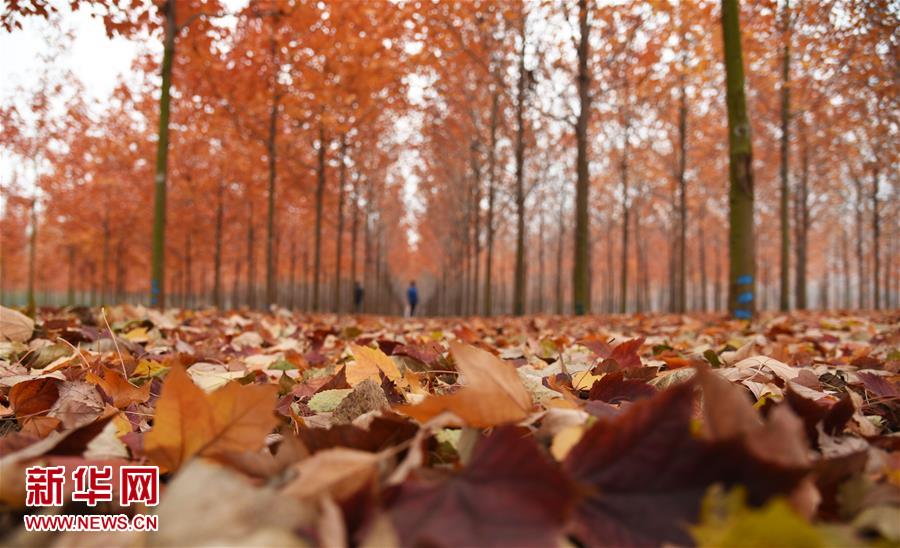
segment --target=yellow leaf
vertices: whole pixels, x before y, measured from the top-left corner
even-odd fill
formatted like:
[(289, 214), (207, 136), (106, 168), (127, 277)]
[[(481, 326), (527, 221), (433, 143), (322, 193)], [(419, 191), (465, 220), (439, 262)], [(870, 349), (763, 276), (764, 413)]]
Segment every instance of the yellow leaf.
[(141, 343), (148, 342), (149, 338), (147, 329), (143, 327), (140, 327), (133, 329), (123, 336), (124, 338), (132, 342)]
[(577, 425), (571, 425), (561, 430), (554, 435), (550, 449), (551, 453), (558, 462), (564, 460), (569, 451), (574, 447), (581, 438), (584, 432), (584, 427)]
[(826, 540), (821, 532), (815, 528), (792, 510), (788, 503), (780, 499), (774, 499), (761, 508), (748, 508), (744, 501), (744, 492), (740, 489), (735, 489), (726, 495), (720, 489), (712, 488), (703, 501), (701, 523), (691, 528), (691, 532), (699, 547), (739, 546), (749, 548), (767, 548), (773, 546), (790, 546), (804, 548), (814, 548), (826, 546)]
[[(364, 364), (365, 370), (371, 370), (372, 364), (385, 375), (390, 380), (396, 382), (403, 377), (393, 360), (379, 349), (375, 349), (352, 344), (351, 343), (350, 347), (357, 364)], [(349, 375), (350, 371), (348, 369), (348, 382), (351, 386), (355, 386), (349, 379)], [(373, 380), (380, 385), (380, 380), (377, 376)]]
[(156, 376), (169, 369), (158, 362), (153, 360), (142, 359), (138, 363), (133, 372), (131, 377), (149, 377)]
[(590, 390), (595, 381), (602, 379), (602, 375), (594, 375), (588, 370), (582, 372), (573, 374), (572, 377), (572, 383), (574, 388), (578, 390)]

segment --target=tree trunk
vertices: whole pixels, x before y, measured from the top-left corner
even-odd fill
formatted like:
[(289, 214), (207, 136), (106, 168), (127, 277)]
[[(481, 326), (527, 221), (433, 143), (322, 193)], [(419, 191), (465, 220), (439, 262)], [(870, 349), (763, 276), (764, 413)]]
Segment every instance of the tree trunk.
[(102, 231), (103, 237), (101, 267), (101, 274), (102, 278), (100, 295), (101, 303), (108, 303), (108, 291), (111, 282), (109, 273), (110, 259), (110, 246), (111, 232), (109, 224), (109, 208), (107, 206), (102, 223)]
[(359, 207), (358, 198), (357, 194), (358, 190), (357, 185), (359, 179), (354, 179), (352, 194), (352, 208), (353, 214), (351, 224), (351, 276), (354, 286), (358, 282), (357, 271), (358, 241)]
[(722, 309), (722, 286), (721, 251), (720, 239), (717, 236), (715, 244), (717, 248), (714, 273), (715, 282), (714, 283), (714, 307), (717, 312)]
[(782, 60), (781, 83), (781, 127), (780, 148), (781, 154), (780, 177), (780, 222), (781, 240), (780, 275), (780, 292), (779, 307), (782, 312), (790, 309), (790, 246), (789, 197), (790, 193), (789, 184), (789, 147), (790, 115), (790, 69), (791, 21), (790, 0), (785, 0), (782, 15)]
[(75, 245), (68, 245), (67, 286), (67, 306), (74, 306), (75, 302)]
[(590, 44), (590, 28), (588, 0), (579, 0), (579, 29), (580, 33), (577, 52), (578, 61), (577, 88), (580, 108), (576, 122), (576, 181), (573, 282), (573, 300), (574, 314), (579, 315), (590, 313), (590, 278), (589, 274), (590, 256), (590, 228), (589, 205), (590, 182), (588, 148), (588, 129), (591, 111), (590, 75), (589, 68)]
[(296, 278), (296, 241), (292, 239), (290, 255), (290, 263), (289, 282), (290, 284), (288, 298), (288, 307), (292, 312), (295, 308)]
[(339, 185), (338, 200), (336, 248), (336, 256), (334, 286), (334, 308), (335, 312), (341, 312), (341, 296), (342, 292), (341, 279), (341, 275), (343, 244), (344, 216), (344, 202), (346, 179), (346, 136), (342, 133), (340, 141)]
[(312, 310), (315, 311), (320, 311), (320, 290), (321, 256), (322, 224), (324, 194), (326, 178), (325, 170), (326, 168), (326, 147), (324, 126), (321, 120), (319, 126), (319, 141), (317, 171), (317, 182), (315, 198), (315, 207), (314, 258)]
[(753, 222), (754, 198), (752, 163), (751, 127), (747, 113), (744, 88), (744, 78), (738, 0), (722, 0), (722, 21), (726, 77), (729, 137), (729, 177), (730, 181), (729, 196), (729, 312), (737, 319), (749, 319), (754, 315), (755, 249), (754, 226)]
[(160, 112), (154, 190), (154, 217), (152, 233), (151, 286), (150, 304), (154, 307), (165, 308), (165, 244), (167, 173), (168, 157), (170, 105), (170, 93), (173, 63), (175, 54), (175, 40), (177, 32), (175, 7), (177, 0), (165, 0), (162, 12), (165, 18), (164, 25), (164, 46), (161, 73)]
[(704, 226), (705, 208), (705, 204), (700, 205), (698, 224), (698, 257), (699, 263), (698, 267), (700, 272), (700, 309), (703, 313), (708, 311), (708, 287), (706, 257), (706, 243)]
[(851, 307), (850, 264), (849, 259), (849, 247), (846, 229), (842, 224), (841, 229), (841, 255), (843, 292), (842, 299), (842, 307), (848, 311)]
[(858, 178), (854, 177), (854, 182), (856, 193), (856, 254), (857, 268), (858, 290), (858, 308), (863, 310), (866, 306), (866, 286), (865, 265), (863, 251), (863, 225), (864, 203), (862, 183)]
[(34, 318), (36, 311), (35, 289), (37, 230), (38, 225), (37, 204), (37, 193), (31, 200), (30, 214), (31, 212), (31, 230), (29, 238), (28, 270), (27, 291), (27, 315)]
[(222, 285), (222, 245), (224, 222), (224, 192), (225, 186), (224, 182), (220, 182), (218, 186), (215, 227), (214, 268), (214, 279), (213, 296), (214, 306), (221, 310), (224, 304)]
[(807, 260), (809, 220), (808, 189), (809, 166), (808, 149), (805, 136), (806, 127), (801, 124), (802, 149), (800, 186), (796, 199), (796, 245), (795, 298), (796, 308), (804, 311), (807, 307)]
[(493, 312), (493, 269), (494, 235), (495, 223), (494, 219), (495, 197), (496, 157), (497, 129), (498, 124), (499, 94), (495, 89), (492, 98), (490, 125), (490, 147), (488, 151), (488, 206), (486, 224), (486, 256), (484, 290), (484, 304), (483, 315), (487, 317), (491, 316)]
[(516, 237), (515, 273), (514, 286), (514, 305), (513, 314), (518, 316), (525, 313), (526, 284), (525, 237), (525, 203), (524, 170), (525, 133), (524, 122), (524, 105), (526, 93), (525, 48), (526, 33), (525, 35), (526, 19), (523, 6), (521, 17), (520, 37), (521, 41), (518, 63), (518, 73), (516, 114), (515, 177)]
[(269, 135), (267, 140), (268, 162), (268, 204), (266, 250), (266, 306), (274, 303), (276, 299), (277, 288), (275, 256), (276, 224), (276, 155), (277, 119), (278, 97), (276, 94), (270, 112)]
[[(679, 193), (679, 216), (678, 267), (677, 276), (678, 280), (676, 313), (684, 313), (686, 309), (686, 295), (687, 257), (686, 242), (687, 220), (686, 177), (687, 143), (687, 105), (684, 66), (680, 75), (680, 101), (678, 113), (679, 143), (678, 183)], [(702, 241), (699, 247), (703, 248)]]
[(629, 187), (628, 174), (629, 137), (630, 121), (626, 115), (623, 149), (620, 164), (622, 191), (622, 238), (621, 261), (620, 290), (619, 313), (625, 314), (627, 310), (628, 296), (628, 270), (629, 218), (629, 210), (628, 197)]
[(189, 230), (186, 237), (185, 256), (185, 282), (184, 299), (185, 307), (193, 307), (193, 281), (192, 258), (192, 232)]
[(236, 255), (234, 265), (234, 276), (232, 288), (232, 297), (231, 308), (235, 309), (239, 307), (240, 295), (240, 282), (241, 264), (239, 256)]
[(564, 210), (562, 198), (560, 196), (560, 204), (557, 221), (558, 221), (558, 233), (556, 255), (556, 286), (555, 290), (556, 304), (556, 314), (563, 315), (563, 271), (562, 273), (563, 263), (565, 228), (563, 217)]
[(880, 283), (880, 223), (878, 194), (879, 178), (879, 172), (877, 167), (873, 169), (871, 191), (872, 215), (873, 249), (873, 287), (874, 291), (873, 296), (873, 308), (877, 310), (881, 306)]
[(247, 282), (247, 296), (246, 298), (247, 304), (251, 309), (255, 309), (256, 305), (255, 270), (254, 250), (255, 240), (253, 217), (253, 205), (251, 200), (249, 203), (249, 210), (247, 232), (247, 250), (246, 248), (248, 269)]
[(471, 151), (472, 157), (473, 185), (473, 204), (474, 224), (473, 247), (472, 269), (471, 298), (471, 309), (473, 316), (478, 314), (479, 293), (480, 259), (481, 248), (480, 243), (481, 221), (480, 201), (481, 199), (481, 166), (478, 156), (478, 152), (480, 148), (480, 143), (476, 140)]

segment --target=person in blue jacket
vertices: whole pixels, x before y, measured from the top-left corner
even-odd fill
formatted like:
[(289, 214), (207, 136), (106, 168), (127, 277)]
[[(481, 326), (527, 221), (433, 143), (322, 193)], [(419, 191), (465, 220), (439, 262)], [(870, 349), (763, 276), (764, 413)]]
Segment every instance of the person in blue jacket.
[(415, 280), (412, 280), (409, 285), (407, 292), (407, 299), (409, 307), (410, 312), (410, 316), (414, 316), (416, 307), (418, 303), (418, 292)]

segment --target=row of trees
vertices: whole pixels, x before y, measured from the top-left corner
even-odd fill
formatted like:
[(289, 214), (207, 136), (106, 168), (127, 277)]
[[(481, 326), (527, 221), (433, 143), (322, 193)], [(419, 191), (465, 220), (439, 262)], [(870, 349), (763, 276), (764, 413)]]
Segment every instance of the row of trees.
[[(132, 6), (128, 1), (96, 0), (90, 4), (111, 32), (162, 44), (162, 60), (144, 54), (107, 103), (89, 105), (72, 75), (45, 58), (39, 88), (21, 91), (26, 100), (1, 106), (0, 143), (18, 166), (3, 185), (0, 300), (10, 302), (22, 294), (55, 302), (111, 302), (150, 296), (155, 304), (239, 306), (278, 304), (312, 310), (350, 311), (353, 280), (365, 286), (364, 311), (398, 312), (406, 279), (418, 277), (426, 311), (436, 314), (675, 311), (724, 309), (897, 306), (897, 147), (896, 14), (884, 0), (791, 3), (786, 0), (746, 3), (728, 15), (717, 0), (608, 3), (585, 0), (546, 2), (373, 2), (253, 1), (234, 14), (215, 1), (169, 0)], [(724, 76), (746, 68), (746, 118), (729, 116), (745, 86)], [(14, 3), (0, 18), (11, 29), (27, 14)], [(56, 50), (65, 49), (66, 36), (56, 37)]]
[[(77, 292), (87, 293), (90, 302), (111, 302), (150, 291), (152, 303), (177, 305), (260, 306), (273, 303), (316, 310), (348, 310), (351, 279), (366, 282), (368, 310), (397, 311), (393, 284), (406, 249), (407, 230), (399, 183), (391, 172), (401, 144), (393, 134), (394, 122), (407, 110), (404, 77), (413, 58), (402, 46), (409, 33), (407, 13), (391, 2), (368, 2), (363, 10), (351, 3), (253, 2), (238, 13), (228, 13), (216, 2), (164, 2), (148, 13), (110, 2), (101, 7), (109, 29), (139, 38), (163, 40), (164, 54), (161, 68), (149, 55), (139, 60), (133, 81), (123, 82), (95, 117), (70, 74), (47, 62), (40, 90), (22, 90), (30, 105), (6, 105), (3, 144), (20, 159), (33, 158), (33, 170), (4, 187), (4, 255), (0, 261), (0, 292), (27, 286), (58, 292), (65, 288), (66, 301), (78, 301)], [(28, 177), (36, 185), (30, 189), (20, 182)]]
[[(736, 8), (722, 39), (723, 11), (719, 0), (608, 3), (574, 0), (569, 2), (477, 5), (441, 3), (430, 12), (434, 62), (429, 66), (421, 170), (427, 213), (420, 218), (421, 250), (441, 282), (431, 311), (449, 313), (688, 310), (777, 308), (897, 306), (897, 45), (894, 35), (898, 17), (885, 2), (745, 2), (740, 8), (741, 41)], [(726, 58), (733, 61), (728, 70), (746, 68), (746, 85), (726, 79)], [(731, 118), (732, 94), (748, 108), (744, 118)], [(757, 182), (733, 184), (729, 200), (729, 168), (736, 178)], [(743, 65), (734, 51), (743, 44)]]

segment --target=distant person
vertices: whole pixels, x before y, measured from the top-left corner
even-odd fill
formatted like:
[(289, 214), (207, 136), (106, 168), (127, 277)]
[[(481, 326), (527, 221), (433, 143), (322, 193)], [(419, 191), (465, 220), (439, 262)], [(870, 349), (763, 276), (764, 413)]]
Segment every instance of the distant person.
[(410, 316), (414, 316), (416, 307), (418, 303), (419, 298), (415, 280), (412, 280), (409, 285), (407, 292), (407, 298), (409, 309)]
[(358, 280), (354, 284), (354, 291), (353, 296), (354, 308), (357, 313), (361, 311), (364, 295), (364, 290), (362, 285)]

